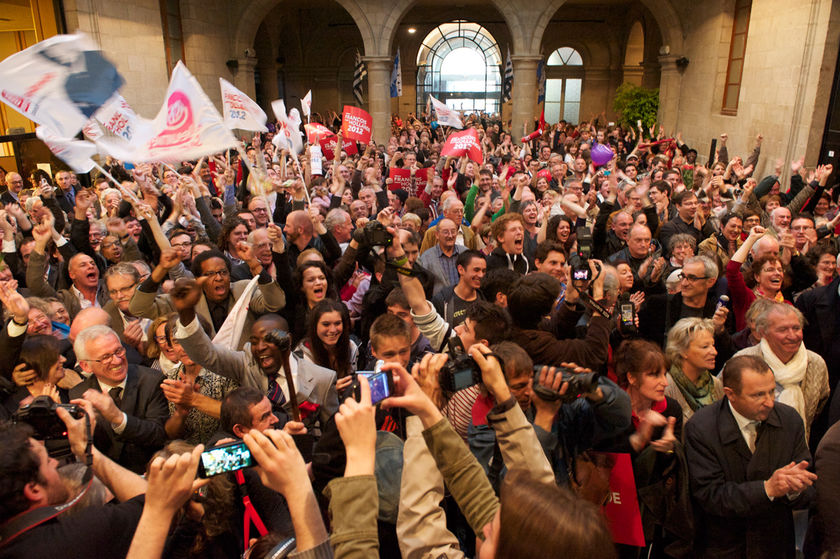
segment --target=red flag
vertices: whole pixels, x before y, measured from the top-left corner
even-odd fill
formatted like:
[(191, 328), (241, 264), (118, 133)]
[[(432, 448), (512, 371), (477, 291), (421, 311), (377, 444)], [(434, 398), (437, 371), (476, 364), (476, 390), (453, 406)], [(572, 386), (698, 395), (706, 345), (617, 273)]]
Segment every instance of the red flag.
[(392, 180), (392, 182), (389, 186), (389, 190), (403, 189), (408, 193), (411, 187), (411, 170), (394, 167), (389, 169), (389, 176)]
[(544, 108), (540, 116), (538, 129), (542, 131), (546, 131), (548, 128), (545, 119)]
[(594, 453), (598, 454), (605, 454), (615, 461), (610, 475), (609, 488), (610, 492), (608, 502), (602, 509), (608, 521), (615, 543), (643, 547), (645, 542), (639, 507), (636, 487), (630, 455), (625, 453)]
[(372, 122), (372, 118), (370, 114), (363, 110), (353, 106), (345, 105), (343, 111), (342, 134), (345, 139), (352, 140), (356, 140), (364, 144), (368, 144), (371, 138)]
[(323, 139), (334, 136), (334, 133), (325, 126), (319, 123), (304, 124), (308, 143), (311, 144), (319, 143)]
[(441, 151), (441, 156), (448, 157), (448, 156), (459, 157), (465, 155), (478, 164), (482, 164), (482, 154), (477, 132), (474, 128), (470, 128), (465, 131), (451, 134), (447, 139)]

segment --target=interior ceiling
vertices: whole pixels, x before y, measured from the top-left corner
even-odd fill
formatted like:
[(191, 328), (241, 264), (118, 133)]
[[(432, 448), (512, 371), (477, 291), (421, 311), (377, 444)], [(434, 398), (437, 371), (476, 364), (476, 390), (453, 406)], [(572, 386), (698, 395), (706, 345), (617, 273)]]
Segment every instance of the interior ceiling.
[(4, 0), (0, 2), (0, 31), (15, 31), (30, 30), (34, 29), (29, 0)]

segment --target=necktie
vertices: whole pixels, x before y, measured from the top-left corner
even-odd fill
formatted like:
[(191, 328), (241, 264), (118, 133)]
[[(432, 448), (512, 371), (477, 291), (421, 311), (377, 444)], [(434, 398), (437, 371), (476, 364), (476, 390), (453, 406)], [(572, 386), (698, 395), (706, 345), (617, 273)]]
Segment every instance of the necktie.
[(117, 407), (118, 409), (121, 404), (121, 393), (122, 389), (119, 387), (115, 387), (109, 390), (109, 394), (112, 399)]
[(755, 436), (754, 449), (756, 448), (760, 440), (765, 429), (765, 423), (756, 421), (755, 424), (755, 431), (756, 435)]
[(275, 376), (271, 379), (269, 383), (267, 397), (271, 401), (273, 409), (282, 408), (286, 401), (285, 396)]

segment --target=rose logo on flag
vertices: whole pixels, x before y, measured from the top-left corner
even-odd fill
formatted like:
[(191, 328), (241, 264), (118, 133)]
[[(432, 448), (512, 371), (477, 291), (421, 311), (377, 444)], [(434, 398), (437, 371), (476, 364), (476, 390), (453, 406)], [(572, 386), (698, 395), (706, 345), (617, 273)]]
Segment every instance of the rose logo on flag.
[(188, 97), (182, 91), (174, 91), (168, 100), (166, 127), (161, 133), (149, 142), (149, 149), (180, 146), (189, 142), (197, 143), (199, 139), (194, 133), (194, 123), (191, 105)]

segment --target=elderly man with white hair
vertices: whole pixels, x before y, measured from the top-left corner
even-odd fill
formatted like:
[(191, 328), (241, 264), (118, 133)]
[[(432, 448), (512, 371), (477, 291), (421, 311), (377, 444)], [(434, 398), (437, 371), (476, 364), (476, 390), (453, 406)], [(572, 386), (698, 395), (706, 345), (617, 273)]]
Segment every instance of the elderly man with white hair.
[[(469, 249), (477, 250), (476, 236), (469, 226), (464, 224), (464, 204), (455, 196), (446, 198), (442, 205), (442, 209), (443, 217), (453, 221), (458, 226), (458, 230), (456, 240), (457, 244), (462, 245)], [(438, 224), (429, 228), (426, 232), (422, 242), (420, 252), (422, 253), (433, 247), (437, 244), (437, 236), (436, 232)]]
[(824, 359), (815, 352), (807, 350), (803, 342), (804, 316), (797, 308), (786, 303), (774, 303), (756, 318), (756, 334), (761, 340), (758, 344), (740, 351), (734, 355), (753, 355), (763, 358), (773, 371), (776, 382), (776, 401), (793, 406), (805, 422), (806, 440), (809, 435), (812, 424), (815, 418), (825, 404), (829, 396), (828, 370)]

